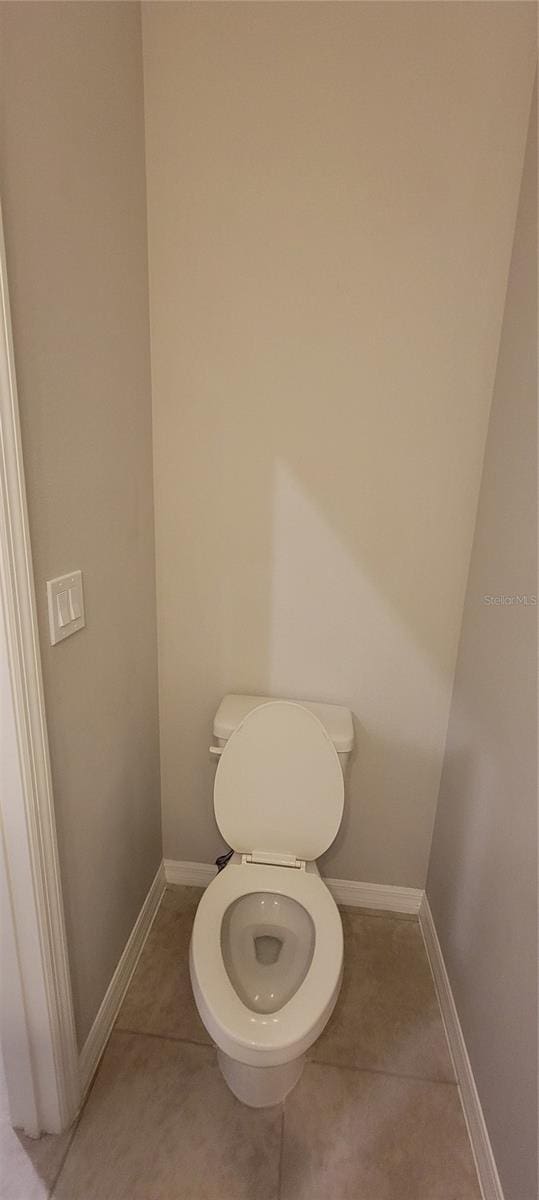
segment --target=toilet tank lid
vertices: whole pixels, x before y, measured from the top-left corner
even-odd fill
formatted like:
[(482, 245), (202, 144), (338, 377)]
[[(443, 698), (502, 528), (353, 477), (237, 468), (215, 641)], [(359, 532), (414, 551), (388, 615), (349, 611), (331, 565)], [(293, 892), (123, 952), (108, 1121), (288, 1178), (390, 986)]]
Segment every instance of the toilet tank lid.
[[(324, 726), (335, 748), (338, 753), (349, 753), (353, 747), (354, 735), (351, 711), (345, 707), (329, 704), (316, 703), (294, 698), (296, 703), (313, 712)], [(213, 733), (216, 738), (227, 740), (245, 717), (251, 710), (269, 701), (284, 698), (239, 694), (228, 694), (222, 699), (214, 719)]]

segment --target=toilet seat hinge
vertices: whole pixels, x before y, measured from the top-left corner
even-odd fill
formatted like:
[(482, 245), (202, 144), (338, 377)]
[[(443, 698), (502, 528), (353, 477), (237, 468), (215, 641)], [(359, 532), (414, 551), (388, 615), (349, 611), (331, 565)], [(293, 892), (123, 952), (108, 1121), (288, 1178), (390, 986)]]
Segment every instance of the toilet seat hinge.
[(305, 870), (305, 860), (298, 859), (295, 855), (271, 853), (255, 850), (250, 853), (242, 855), (242, 863), (247, 864), (251, 863), (260, 864), (284, 866), (296, 869)]

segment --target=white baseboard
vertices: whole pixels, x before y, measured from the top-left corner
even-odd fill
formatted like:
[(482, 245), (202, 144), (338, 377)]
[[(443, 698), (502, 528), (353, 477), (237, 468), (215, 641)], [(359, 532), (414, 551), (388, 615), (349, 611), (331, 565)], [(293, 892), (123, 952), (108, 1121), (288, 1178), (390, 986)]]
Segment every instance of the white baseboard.
[[(400, 887), (326, 878), (325, 882), (338, 904), (418, 915), (423, 892), (419, 889)], [(206, 887), (216, 873), (216, 867), (210, 864), (165, 860), (164, 865), (167, 883)]]
[(167, 883), (202, 887), (206, 887), (218, 872), (215, 865), (204, 863), (170, 860), (164, 859), (164, 868)]
[(336, 879), (325, 878), (325, 882), (332, 894), (337, 904), (394, 912), (418, 915), (423, 892), (419, 889)]
[(466, 1046), (448, 975), (428, 899), (424, 893), (419, 912), (419, 921), (437, 992), (457, 1080), (482, 1194), (484, 1200), (504, 1200), (503, 1193)]
[(118, 1012), (142, 951), (165, 889), (166, 881), (164, 864), (161, 863), (148, 892), (97, 1014), (79, 1057), (79, 1070), (83, 1100), (105, 1047)]

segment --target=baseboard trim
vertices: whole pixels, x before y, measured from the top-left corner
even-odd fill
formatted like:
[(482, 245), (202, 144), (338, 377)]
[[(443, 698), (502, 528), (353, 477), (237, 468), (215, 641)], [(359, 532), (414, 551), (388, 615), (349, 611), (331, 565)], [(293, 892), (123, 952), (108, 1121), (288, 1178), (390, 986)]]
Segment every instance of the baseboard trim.
[(104, 1050), (118, 1012), (142, 951), (161, 900), (166, 884), (165, 867), (163, 861), (159, 867), (142, 906), (87, 1038), (79, 1055), (79, 1070), (81, 1086), (81, 1103), (84, 1098)]
[(419, 921), (437, 993), (457, 1080), (482, 1194), (484, 1200), (504, 1200), (503, 1193), (465, 1041), (435, 925), (427, 896), (424, 893), (419, 912)]
[(329, 878), (325, 878), (325, 882), (332, 894), (337, 904), (376, 910), (418, 915), (423, 892), (418, 889)]
[(204, 887), (208, 885), (217, 873), (217, 866), (210, 864), (164, 859), (164, 866), (166, 882), (171, 884)]
[[(418, 915), (423, 892), (417, 889), (326, 878), (325, 882), (338, 904)], [(165, 860), (164, 865), (167, 883), (206, 887), (216, 873), (216, 867), (210, 864), (169, 860)]]

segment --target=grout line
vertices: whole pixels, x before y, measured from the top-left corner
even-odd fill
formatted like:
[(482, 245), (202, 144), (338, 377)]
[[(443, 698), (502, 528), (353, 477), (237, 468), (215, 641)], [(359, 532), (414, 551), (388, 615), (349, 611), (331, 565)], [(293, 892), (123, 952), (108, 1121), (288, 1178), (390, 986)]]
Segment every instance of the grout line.
[(211, 1042), (204, 1042), (189, 1038), (181, 1037), (169, 1034), (163, 1034), (152, 1031), (115, 1026), (112, 1032), (124, 1033), (136, 1036), (144, 1036), (177, 1043), (184, 1043), (209, 1049), (215, 1049), (215, 1044)]
[(280, 1137), (280, 1146), (278, 1168), (277, 1193), (277, 1200), (281, 1200), (282, 1180), (283, 1153), (284, 1145), (285, 1104), (285, 1100), (282, 1105)]
[[(312, 1065), (385, 1076), (389, 1078), (395, 1078), (437, 1084), (443, 1084), (451, 1086), (458, 1086), (456, 1079), (452, 1080), (401, 1072), (385, 1070), (379, 1068), (358, 1066), (351, 1064), (311, 1058), (307, 1058), (306, 1065)], [(176, 1043), (183, 1043), (208, 1049), (215, 1049), (215, 1043), (197, 1041), (191, 1038), (180, 1037), (169, 1034), (162, 1034), (138, 1029), (115, 1027), (116, 1032), (129, 1034), (135, 1036), (146, 1036)]]
[(458, 1087), (457, 1080), (435, 1078), (431, 1077), (407, 1073), (385, 1070), (378, 1068), (357, 1066), (347, 1063), (347, 1064), (316, 1059), (307, 1059), (307, 1065), (311, 1065), (377, 1075), (392, 1078), (427, 1083)]

